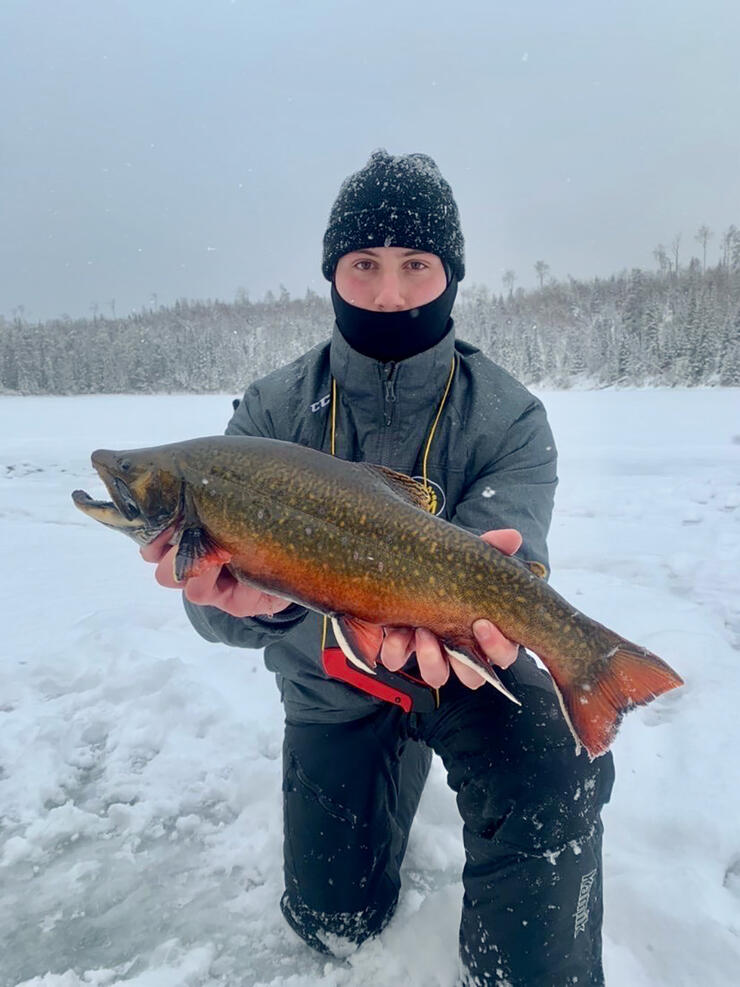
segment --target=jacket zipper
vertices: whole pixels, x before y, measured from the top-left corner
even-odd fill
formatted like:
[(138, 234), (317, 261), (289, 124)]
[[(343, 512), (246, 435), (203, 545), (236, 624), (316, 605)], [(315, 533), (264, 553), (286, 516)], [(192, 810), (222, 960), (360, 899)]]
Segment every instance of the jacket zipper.
[(396, 400), (395, 385), (394, 375), (397, 369), (397, 364), (389, 361), (384, 368), (385, 379), (384, 388), (384, 421), (386, 428), (392, 424), (393, 406)]

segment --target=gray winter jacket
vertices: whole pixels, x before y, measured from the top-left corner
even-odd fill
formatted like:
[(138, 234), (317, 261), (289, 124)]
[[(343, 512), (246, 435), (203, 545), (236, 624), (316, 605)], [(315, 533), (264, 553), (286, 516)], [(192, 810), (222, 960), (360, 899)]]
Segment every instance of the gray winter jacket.
[[(351, 349), (336, 328), (331, 341), (315, 347), (300, 358), (250, 385), (227, 427), (226, 434), (259, 435), (296, 442), (330, 452), (330, 396), (332, 375), (337, 383), (336, 456), (384, 465), (411, 476), (421, 477), (424, 448), (441, 400), (454, 355), (456, 366), (453, 383), (433, 439), (427, 463), (428, 478), (437, 488), (441, 517), (476, 533), (511, 526), (523, 534), (519, 557), (548, 563), (546, 543), (556, 483), (556, 450), (543, 406), (527, 389), (478, 350), (449, 333), (433, 348), (396, 364), (382, 364)], [(184, 603), (194, 628), (207, 640), (239, 647), (265, 648), (265, 665), (276, 674), (288, 717), (296, 722), (350, 720), (365, 715), (378, 700), (339, 681), (328, 679), (321, 665), (321, 617), (294, 604), (272, 618), (235, 618), (215, 608)]]

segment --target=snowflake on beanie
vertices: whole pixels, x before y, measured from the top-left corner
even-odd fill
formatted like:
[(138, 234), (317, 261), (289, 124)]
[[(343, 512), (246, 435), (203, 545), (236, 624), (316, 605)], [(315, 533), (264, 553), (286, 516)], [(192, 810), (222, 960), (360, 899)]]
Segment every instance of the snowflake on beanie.
[(366, 166), (344, 180), (331, 211), (324, 239), (322, 273), (331, 282), (338, 259), (350, 251), (367, 248), (396, 246), (436, 253), (459, 282), (464, 278), (464, 243), (458, 209), (449, 186), (431, 157), (419, 153), (393, 156), (383, 149), (374, 151)]

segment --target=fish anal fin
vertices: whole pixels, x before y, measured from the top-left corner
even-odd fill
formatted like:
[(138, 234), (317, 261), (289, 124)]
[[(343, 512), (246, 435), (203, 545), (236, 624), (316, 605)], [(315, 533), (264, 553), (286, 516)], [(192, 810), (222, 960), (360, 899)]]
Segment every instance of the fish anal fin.
[(613, 740), (625, 712), (636, 706), (645, 705), (665, 692), (683, 685), (683, 680), (659, 657), (622, 639), (621, 644), (607, 657), (603, 670), (593, 682), (576, 682), (564, 676), (557, 665), (550, 662), (546, 656), (540, 656), (550, 671), (557, 688), (565, 717), (577, 742), (582, 743), (592, 760), (605, 753)]
[(493, 665), (482, 652), (473, 638), (470, 642), (461, 640), (453, 641), (447, 639), (442, 642), (445, 653), (449, 656), (454, 657), (478, 673), (499, 692), (517, 705), (521, 705), (520, 701), (513, 695), (500, 679)]
[(381, 625), (373, 624), (355, 617), (344, 615), (339, 615), (331, 618), (334, 632), (338, 643), (348, 660), (364, 671), (373, 673), (378, 660), (383, 639), (383, 629)]
[(435, 492), (431, 486), (427, 486), (410, 477), (384, 466), (372, 464), (365, 464), (368, 469), (374, 472), (401, 498), (426, 512), (434, 514), (437, 508), (437, 500)]
[(179, 540), (177, 553), (174, 562), (174, 575), (177, 582), (182, 582), (194, 576), (198, 576), (210, 568), (227, 564), (231, 559), (231, 553), (224, 549), (213, 540), (206, 530), (200, 527), (189, 527), (184, 529)]

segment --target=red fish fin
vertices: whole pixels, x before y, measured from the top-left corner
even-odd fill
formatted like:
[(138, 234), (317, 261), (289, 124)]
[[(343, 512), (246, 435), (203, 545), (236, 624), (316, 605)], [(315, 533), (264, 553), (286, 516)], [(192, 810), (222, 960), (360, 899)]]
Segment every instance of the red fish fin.
[(454, 641), (447, 639), (442, 642), (446, 654), (456, 658), (473, 669), (481, 675), (502, 694), (517, 705), (521, 705), (520, 701), (512, 694), (500, 679), (494, 667), (482, 651), (474, 639), (468, 640), (459, 639)]
[(666, 692), (683, 684), (683, 680), (659, 657), (620, 638), (619, 643), (612, 654), (608, 656), (601, 674), (592, 683), (578, 683), (565, 676), (557, 662), (551, 663), (546, 656), (541, 656), (551, 673), (557, 687), (564, 714), (577, 742), (582, 743), (592, 759), (606, 752), (614, 738), (624, 713), (635, 706), (644, 705)]
[(206, 531), (199, 527), (190, 527), (183, 531), (179, 542), (174, 564), (174, 575), (177, 582), (182, 582), (191, 577), (199, 575), (211, 567), (218, 566), (228, 563), (231, 559), (231, 554), (216, 543)]
[(332, 618), (332, 625), (337, 641), (348, 660), (365, 671), (373, 673), (377, 663), (383, 639), (383, 627), (363, 620), (345, 615), (340, 615)]

